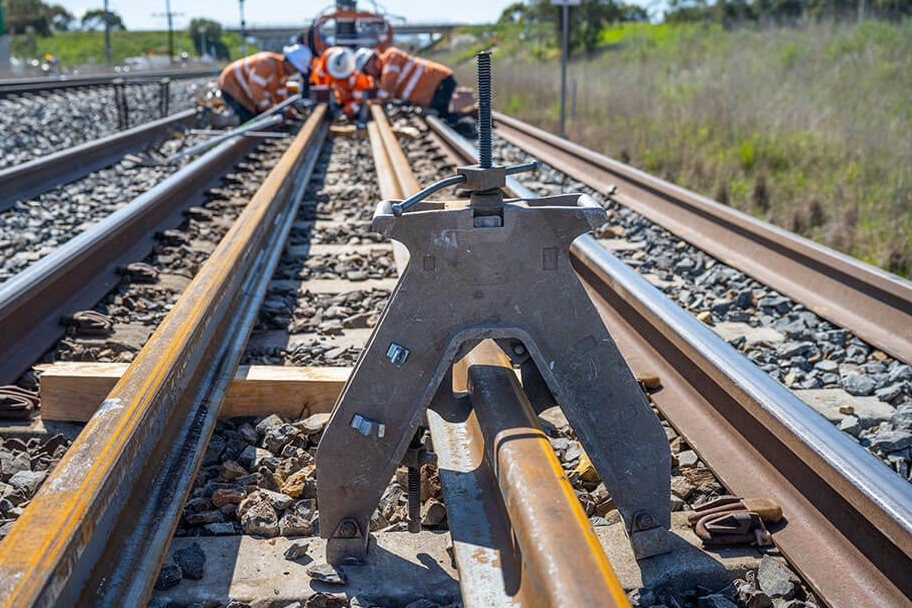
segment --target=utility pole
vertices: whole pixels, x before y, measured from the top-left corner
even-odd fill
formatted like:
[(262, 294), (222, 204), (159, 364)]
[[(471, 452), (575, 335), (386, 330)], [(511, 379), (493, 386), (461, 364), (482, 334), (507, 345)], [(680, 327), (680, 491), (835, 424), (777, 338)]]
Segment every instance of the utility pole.
[(166, 9), (168, 29), (168, 42), (169, 62), (174, 63), (174, 47), (173, 24), (173, 14), (171, 10), (170, 0), (166, 0)]
[(242, 56), (247, 56), (247, 36), (245, 15), (244, 8), (244, 0), (237, 0), (239, 1), (241, 37), (240, 51)]
[(174, 63), (175, 55), (173, 20), (174, 17), (184, 16), (184, 13), (180, 13), (172, 12), (170, 0), (166, 0), (166, 11), (164, 14), (158, 13), (151, 15), (154, 17), (164, 17), (167, 19), (168, 33), (168, 43), (169, 63)]
[(111, 25), (112, 17), (109, 8), (109, 0), (104, 0), (104, 39), (106, 63), (108, 67), (112, 66), (111, 32)]
[(2, 4), (0, 2), (0, 72), (4, 72), (8, 70), (10, 66), (10, 39), (5, 32), (5, 25)]
[(560, 137), (566, 137), (567, 74), (569, 54), (569, 10), (570, 6), (579, 6), (582, 0), (551, 0), (552, 5), (562, 6), (562, 44), (561, 87), (560, 126)]

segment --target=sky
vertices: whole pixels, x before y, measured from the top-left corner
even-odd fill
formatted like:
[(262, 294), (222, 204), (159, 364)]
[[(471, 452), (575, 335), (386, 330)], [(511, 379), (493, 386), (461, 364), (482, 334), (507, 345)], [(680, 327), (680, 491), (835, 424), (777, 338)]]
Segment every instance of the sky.
[[(402, 16), (411, 22), (444, 21), (456, 21), (462, 23), (482, 23), (495, 21), (505, 7), (513, 2), (509, 0), (461, 0), (455, 6), (452, 2), (401, 0), (385, 0), (379, 3), (389, 14)], [(248, 25), (267, 24), (283, 25), (308, 21), (324, 8), (336, 4), (333, 0), (244, 0), (245, 12)], [(208, 17), (230, 27), (239, 24), (239, 3), (235, 0), (170, 0), (172, 12), (184, 14), (175, 18), (175, 28), (185, 27), (193, 17)], [(166, 0), (109, 0), (110, 9), (121, 15), (128, 29), (163, 29), (165, 25)], [(79, 17), (86, 11), (103, 7), (103, 0), (53, 0)], [(371, 7), (372, 3), (367, 0), (360, 0), (359, 7), (363, 10)]]

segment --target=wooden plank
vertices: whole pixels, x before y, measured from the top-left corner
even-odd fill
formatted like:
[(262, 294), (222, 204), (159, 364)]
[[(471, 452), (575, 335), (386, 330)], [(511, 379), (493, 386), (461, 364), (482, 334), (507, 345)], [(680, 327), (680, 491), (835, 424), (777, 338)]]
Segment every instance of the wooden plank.
[[(267, 366), (241, 366), (231, 384), (220, 413), (221, 418), (246, 416), (255, 417), (275, 413), (289, 419), (299, 418), (308, 413), (330, 413), (350, 373), (352, 368), (314, 368)], [(45, 420), (85, 422), (89, 419), (127, 369), (129, 364), (106, 363), (62, 362), (36, 368), (41, 372), (41, 416)]]

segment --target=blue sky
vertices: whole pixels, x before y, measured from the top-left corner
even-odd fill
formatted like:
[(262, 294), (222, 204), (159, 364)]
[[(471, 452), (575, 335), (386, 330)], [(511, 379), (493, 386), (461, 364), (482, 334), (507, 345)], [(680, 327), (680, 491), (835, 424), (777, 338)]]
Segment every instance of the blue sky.
[[(420, 2), (404, 0), (386, 0), (380, 3), (391, 14), (405, 16), (410, 22), (429, 21), (490, 22), (496, 19), (505, 7), (512, 3), (508, 0), (461, 0), (457, 3), (430, 1)], [(326, 7), (334, 4), (334, 0), (245, 0), (245, 8), (248, 24), (285, 24), (306, 21)], [(171, 0), (171, 11), (185, 14), (175, 18), (175, 27), (185, 27), (193, 17), (208, 17), (227, 25), (236, 25), (239, 21), (238, 0)], [(160, 29), (166, 26), (164, 18), (152, 15), (166, 13), (166, 0), (109, 0), (111, 9), (122, 16), (128, 29)], [(78, 16), (89, 10), (102, 7), (102, 0), (54, 0)], [(363, 9), (371, 6), (371, 1), (361, 0), (358, 5)]]

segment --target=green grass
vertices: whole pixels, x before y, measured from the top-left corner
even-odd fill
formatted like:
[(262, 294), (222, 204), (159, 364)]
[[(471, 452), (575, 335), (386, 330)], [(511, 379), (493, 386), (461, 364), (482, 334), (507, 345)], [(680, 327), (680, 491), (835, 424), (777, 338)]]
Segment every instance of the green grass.
[[(14, 36), (12, 42), (12, 52), (14, 56), (28, 58), (42, 58), (46, 53), (60, 58), (63, 65), (69, 67), (79, 67), (88, 64), (104, 64), (104, 32), (65, 32), (55, 34), (49, 37), (31, 37), (24, 35)], [(168, 36), (166, 31), (128, 31), (111, 33), (112, 59), (117, 64), (122, 63), (125, 58), (143, 56), (148, 54), (167, 55), (168, 45)], [(196, 54), (188, 31), (175, 31), (175, 45), (177, 53), (182, 49), (190, 53)], [(225, 32), (222, 36), (234, 59), (240, 56), (240, 37), (237, 33)]]
[[(568, 124), (569, 138), (669, 180), (892, 271), (912, 275), (912, 19), (896, 24), (873, 21), (848, 25), (816, 24), (802, 27), (727, 30), (711, 25), (628, 24), (603, 30), (597, 55), (571, 62), (570, 80), (577, 83), (577, 104)], [(500, 36), (495, 57), (496, 107), (554, 132), (559, 126), (559, 61), (527, 38), (524, 44)], [(457, 78), (463, 83), (473, 83), (473, 61), (457, 62)], [(473, 49), (462, 49), (463, 59), (469, 59)]]

